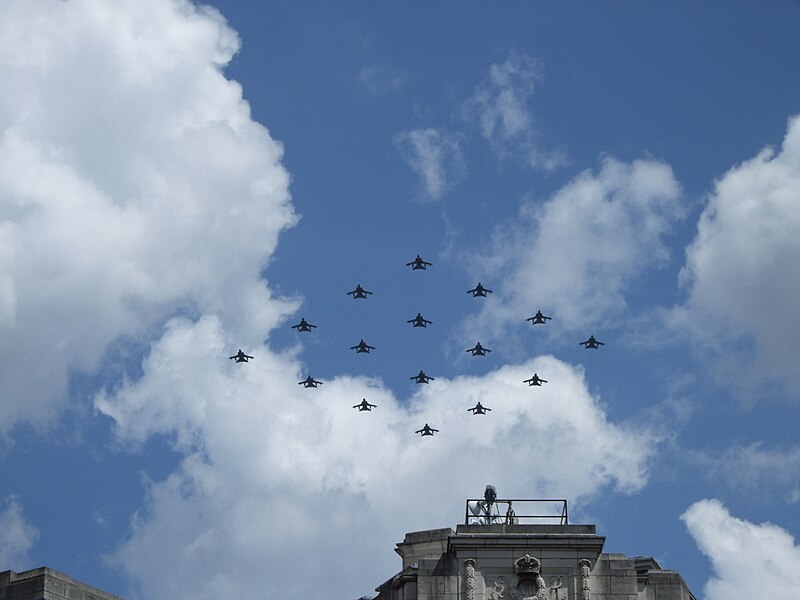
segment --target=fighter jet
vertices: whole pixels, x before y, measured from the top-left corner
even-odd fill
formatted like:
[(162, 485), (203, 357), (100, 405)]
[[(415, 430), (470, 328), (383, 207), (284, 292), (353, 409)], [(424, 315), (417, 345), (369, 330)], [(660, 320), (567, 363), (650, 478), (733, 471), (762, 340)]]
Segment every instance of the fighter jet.
[(350, 349), (356, 350), (356, 353), (368, 353), (376, 347), (368, 345), (362, 338), (357, 345), (350, 347)]
[(472, 293), (473, 297), (485, 297), (489, 294), (494, 292), (493, 291), (482, 286), (481, 282), (478, 282), (477, 286), (472, 289), (467, 291), (466, 293)]
[(426, 384), (430, 381), (435, 379), (435, 378), (428, 376), (421, 370), (418, 375), (408, 378), (415, 381), (416, 383), (421, 384), (423, 383)]
[(483, 347), (478, 341), (474, 347), (466, 350), (466, 352), (471, 352), (473, 356), (485, 356), (487, 352), (491, 352), (491, 350)]
[(469, 412), (472, 412), (473, 415), (483, 414), (487, 414), (487, 412), (492, 410), (491, 408), (485, 407), (479, 402), (477, 402), (476, 406), (466, 410)]
[(319, 385), (323, 385), (323, 382), (315, 380), (309, 375), (305, 380), (298, 382), (298, 385), (304, 385), (305, 388), (315, 388)]
[(579, 343), (579, 345), (583, 345), (586, 349), (599, 349), (599, 345), (600, 346), (604, 345), (604, 343), (597, 340), (595, 338), (592, 334), (589, 339), (585, 341)]
[(415, 433), (421, 434), (422, 437), (427, 436), (433, 436), (434, 434), (440, 430), (432, 428), (426, 423), (422, 429), (415, 431)]
[(298, 330), (298, 332), (311, 332), (312, 328), (316, 328), (317, 326), (309, 323), (302, 317), (301, 320), (298, 324), (291, 327)]
[(432, 321), (424, 319), (419, 312), (416, 317), (406, 321), (410, 324), (413, 324), (413, 327), (421, 327), (425, 328), (427, 325), (432, 324)]
[(228, 358), (231, 359), (238, 363), (242, 362), (246, 363), (250, 361), (249, 360), (255, 357), (248, 355), (246, 355), (240, 348), (236, 354)]
[(523, 383), (528, 383), (529, 386), (541, 386), (542, 383), (547, 383), (547, 380), (541, 379), (536, 373), (529, 379), (523, 381)]
[(362, 298), (367, 300), (367, 296), (373, 293), (370, 291), (366, 291), (359, 283), (355, 289), (347, 293), (347, 295), (352, 295), (354, 299)]
[(360, 413), (361, 412), (366, 411), (370, 411), (378, 405), (368, 403), (364, 397), (361, 403), (353, 406), (354, 409), (358, 409)]
[(413, 270), (426, 270), (428, 266), (432, 266), (432, 263), (424, 261), (418, 254), (415, 259), (410, 262), (406, 263), (406, 266), (411, 266)]
[(530, 321), (532, 325), (539, 324), (546, 324), (546, 320), (551, 320), (551, 317), (543, 315), (541, 311), (537, 310), (536, 314), (532, 317), (525, 320)]

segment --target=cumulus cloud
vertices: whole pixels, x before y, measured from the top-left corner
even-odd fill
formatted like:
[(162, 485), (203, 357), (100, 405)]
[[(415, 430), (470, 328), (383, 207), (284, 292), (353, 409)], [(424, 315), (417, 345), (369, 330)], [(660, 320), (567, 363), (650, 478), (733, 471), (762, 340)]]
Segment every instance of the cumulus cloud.
[(626, 294), (637, 276), (648, 268), (665, 264), (670, 257), (663, 238), (684, 212), (680, 187), (668, 165), (654, 160), (636, 160), (627, 164), (612, 157), (605, 157), (598, 172), (583, 171), (544, 203), (530, 202), (523, 206), (516, 222), (497, 229), (491, 253), (475, 258), (479, 277), (499, 280), (499, 292), (488, 298), (481, 312), (467, 324), (470, 331), (483, 330), (481, 339), (499, 335), (509, 322), (520, 322), (540, 308), (547, 314), (557, 309), (553, 327), (574, 330), (618, 317), (626, 307)]
[(0, 8), (0, 78), (5, 82), (0, 104), (0, 334), (5, 342), (0, 346), (0, 428), (8, 428), (21, 419), (44, 423), (63, 405), (71, 370), (96, 370), (108, 344), (123, 335), (137, 336), (177, 312), (215, 312), (246, 341), (252, 319), (261, 329), (277, 322), (290, 306), (273, 300), (258, 275), (274, 248), (280, 231), (295, 222), (288, 195), (289, 176), (280, 163), (283, 148), (251, 116), (238, 84), (225, 78), (221, 71), (239, 47), (238, 38), (216, 11), (184, 0), (104, 2), (38, 0), (4, 2)]
[(720, 600), (736, 597), (754, 597), (787, 598), (796, 596), (800, 581), (800, 575), (796, 567), (800, 558), (800, 548), (795, 543), (793, 536), (780, 527), (769, 523), (755, 524), (731, 516), (726, 507), (716, 500), (702, 500), (692, 505), (681, 517), (701, 550), (711, 561), (715, 576), (706, 583), (703, 596), (707, 600)]
[(540, 68), (536, 61), (525, 53), (512, 52), (504, 63), (495, 63), (490, 66), (488, 79), (476, 88), (472, 97), (464, 104), (463, 111), (466, 120), (476, 123), (481, 133), (501, 159), (512, 157), (531, 167), (547, 169), (555, 168), (565, 162), (562, 153), (541, 151), (538, 135), (528, 104), (540, 75)]
[(778, 152), (768, 147), (752, 159), (733, 168), (718, 180), (699, 221), (697, 235), (687, 251), (687, 262), (680, 276), (689, 293), (687, 303), (674, 313), (677, 321), (712, 347), (739, 350), (739, 360), (729, 367), (738, 371), (737, 385), (747, 385), (748, 379), (755, 379), (753, 386), (760, 386), (767, 380), (779, 380), (794, 395), (800, 394), (800, 371), (796, 368), (800, 357), (797, 342), (800, 337), (800, 322), (797, 318), (797, 307), (800, 303), (800, 116), (790, 120), (782, 148)]
[(438, 200), (462, 179), (465, 169), (460, 144), (460, 137), (455, 134), (449, 134), (440, 129), (429, 128), (402, 132), (395, 135), (394, 142), (406, 163), (420, 178), (422, 196), (432, 200)]
[[(588, 392), (582, 370), (547, 355), (498, 369), (481, 377), (438, 378), (404, 401), (398, 399), (377, 380), (339, 376), (312, 390), (296, 385), (305, 372), (293, 358), (270, 352), (266, 345), (252, 351), (255, 357), (249, 364), (235, 364), (224, 357), (228, 342), (218, 318), (205, 317), (197, 321), (175, 320), (152, 349), (140, 380), (97, 397), (98, 409), (113, 418), (120, 440), (136, 443), (154, 435), (167, 435), (184, 457), (179, 469), (163, 481), (151, 484), (146, 507), (135, 518), (130, 539), (111, 558), (139, 583), (141, 597), (198, 598), (286, 594), (299, 598), (321, 588), (338, 597), (358, 597), (397, 571), (392, 548), (405, 531), (456, 525), (462, 515), (464, 497), (479, 493), (489, 481), (508, 494), (564, 496), (579, 502), (604, 489), (634, 492), (646, 483), (648, 462), (658, 441), (647, 429), (609, 422), (599, 401)], [(535, 372), (548, 375), (549, 385), (532, 389), (521, 382)], [(479, 400), (494, 410), (489, 416), (472, 416), (465, 410)], [(442, 432), (433, 438), (420, 438), (412, 433), (426, 422)], [(379, 407), (363, 414), (351, 407), (365, 398)]]
[[(397, 569), (390, 547), (409, 529), (454, 525), (460, 518), (464, 499), (491, 481), (511, 496), (538, 493), (583, 501), (601, 490), (636, 491), (644, 485), (657, 438), (647, 430), (608, 421), (599, 398), (590, 395), (581, 370), (548, 356), (501, 368), (479, 378), (438, 379), (409, 398), (398, 399), (378, 380), (339, 376), (308, 390), (297, 385), (304, 369), (294, 354), (270, 350), (269, 333), (296, 306), (273, 296), (259, 274), (274, 251), (280, 231), (294, 223), (280, 145), (252, 118), (239, 86), (220, 72), (238, 49), (238, 39), (217, 12), (180, 0), (133, 0), (110, 3), (27, 0), (0, 5), (0, 75), (10, 91), (0, 96), (0, 329), (5, 343), (0, 350), (0, 423), (47, 419), (66, 392), (71, 370), (95, 370), (109, 344), (124, 335), (154, 337), (137, 379), (111, 385), (95, 397), (96, 410), (112, 419), (120, 442), (133, 445), (163, 435), (183, 457), (178, 469), (163, 480), (149, 483), (145, 507), (134, 516), (130, 536), (111, 557), (147, 598), (303, 597), (323, 590), (335, 596), (363, 594)], [(458, 138), (436, 130), (401, 133), (396, 143), (422, 178), (426, 195), (437, 199), (464, 174)], [(249, 364), (235, 364), (226, 357), (239, 345), (256, 358)], [(470, 416), (465, 410), (478, 400), (496, 410), (487, 418)], [(551, 381), (545, 388), (529, 388), (521, 382), (535, 371)], [(443, 434), (422, 440), (411, 433), (427, 421)], [(379, 408), (362, 414), (350, 407), (366, 397)]]
[(23, 570), (28, 567), (28, 553), (40, 535), (38, 530), (25, 519), (22, 508), (17, 498), (12, 496), (6, 499), (4, 508), (0, 512), (0, 563), (3, 569)]

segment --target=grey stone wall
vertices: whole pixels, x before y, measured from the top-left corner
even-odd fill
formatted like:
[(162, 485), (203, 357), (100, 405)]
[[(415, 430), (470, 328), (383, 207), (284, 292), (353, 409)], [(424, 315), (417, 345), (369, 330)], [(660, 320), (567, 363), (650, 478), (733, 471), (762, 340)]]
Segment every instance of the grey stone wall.
[(18, 573), (11, 570), (0, 572), (0, 600), (123, 600), (119, 597), (108, 593), (73, 579), (67, 575), (46, 567), (35, 569)]
[[(410, 533), (397, 545), (396, 552), (402, 557), (404, 569), (379, 587), (376, 600), (695, 600), (678, 573), (662, 569), (652, 557), (628, 557), (622, 554), (602, 553), (605, 537), (596, 535), (594, 525), (468, 525), (452, 529), (441, 529)], [(524, 557), (520, 564), (536, 564), (535, 568), (524, 569), (515, 562)]]

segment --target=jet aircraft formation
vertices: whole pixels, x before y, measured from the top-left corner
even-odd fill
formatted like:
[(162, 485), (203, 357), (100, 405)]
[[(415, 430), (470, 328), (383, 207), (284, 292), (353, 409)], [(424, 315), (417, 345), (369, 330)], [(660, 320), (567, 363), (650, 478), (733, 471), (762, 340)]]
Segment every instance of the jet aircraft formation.
[[(419, 255), (405, 264), (413, 270), (426, 270), (434, 264), (424, 260)], [(534, 325), (544, 325), (553, 318), (545, 315), (538, 309), (535, 314), (524, 320)], [(494, 292), (478, 282), (476, 286), (465, 292), (475, 297), (486, 297)], [(374, 293), (363, 288), (360, 283), (354, 289), (346, 293), (354, 299), (366, 299)], [(426, 319), (418, 311), (417, 316), (405, 322), (416, 328), (425, 328), (434, 322)], [(298, 324), (290, 326), (298, 332), (310, 332), (318, 326), (310, 323), (303, 316)], [(355, 352), (367, 354), (377, 347), (367, 344), (363, 338), (357, 344), (349, 348)], [(597, 349), (606, 344), (597, 340), (593, 334), (588, 339), (578, 343), (586, 349)], [(492, 351), (478, 343), (465, 351), (473, 356), (484, 356)], [(435, 379), (421, 370), (417, 374), (408, 378), (418, 384), (427, 384)], [(532, 377), (521, 381), (531, 387), (539, 387), (548, 382), (535, 372)], [(238, 363), (247, 363), (255, 357), (247, 354), (240, 348), (237, 353), (228, 358)], [(351, 407), (359, 412), (370, 412), (378, 405), (369, 403), (364, 397), (361, 402)], [(466, 410), (474, 415), (487, 415), (492, 409), (478, 402), (475, 406)], [(426, 422), (422, 428), (413, 432), (423, 437), (432, 436), (439, 431)], [(307, 388), (316, 388), (324, 383), (309, 376), (297, 383)]]

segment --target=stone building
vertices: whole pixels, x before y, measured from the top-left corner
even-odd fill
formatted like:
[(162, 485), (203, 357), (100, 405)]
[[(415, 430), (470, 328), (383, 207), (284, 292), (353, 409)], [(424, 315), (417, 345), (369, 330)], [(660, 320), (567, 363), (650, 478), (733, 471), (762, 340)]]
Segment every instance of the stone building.
[[(566, 500), (531, 500), (497, 499), (493, 488), (488, 485), (484, 500), (467, 500), (464, 523), (456, 527), (407, 533), (395, 549), (402, 559), (402, 570), (377, 588), (377, 598), (364, 600), (696, 600), (676, 571), (663, 570), (652, 557), (631, 557), (603, 552), (605, 537), (596, 534), (595, 525), (569, 524)], [(22, 572), (0, 571), (0, 600), (123, 600), (118, 597), (82, 583), (47, 567)], [(541, 514), (516, 514), (519, 508)]]
[[(605, 537), (597, 535), (594, 524), (568, 524), (566, 501), (512, 500), (489, 499), (490, 485), (484, 500), (468, 500), (464, 523), (457, 526), (455, 531), (449, 528), (408, 533), (395, 550), (402, 558), (402, 570), (377, 588), (377, 600), (696, 600), (677, 571), (663, 570), (652, 557), (631, 557), (603, 552)], [(564, 506), (558, 515), (517, 515), (512, 507), (538, 505), (542, 503)], [(497, 507), (508, 507), (503, 515)]]
[(110, 594), (76, 580), (64, 574), (47, 567), (43, 567), (18, 573), (9, 570), (0, 572), (0, 600), (122, 600), (117, 596)]

